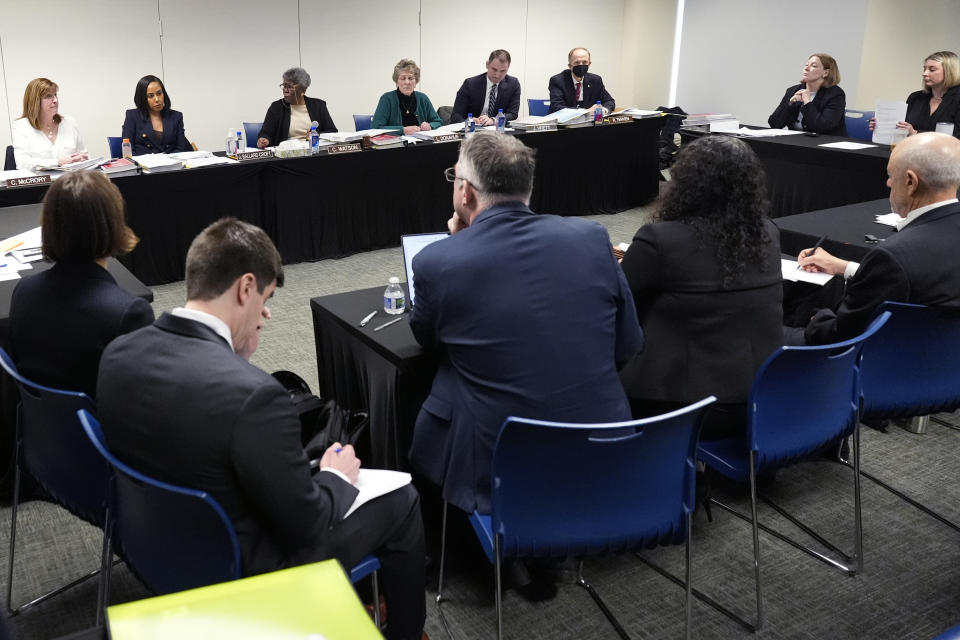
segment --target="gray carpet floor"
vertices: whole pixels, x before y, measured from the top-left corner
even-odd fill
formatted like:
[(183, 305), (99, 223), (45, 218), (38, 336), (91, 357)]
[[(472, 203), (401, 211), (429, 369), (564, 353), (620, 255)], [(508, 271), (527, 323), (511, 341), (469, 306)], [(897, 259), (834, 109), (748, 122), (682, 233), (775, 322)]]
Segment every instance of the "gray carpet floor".
[[(960, 534), (865, 480), (863, 486), (865, 567), (863, 573), (849, 578), (766, 534), (761, 534), (761, 557), (766, 626), (753, 635), (698, 601), (694, 605), (694, 638), (760, 638), (927, 639), (960, 622)], [(391, 275), (404, 276), (400, 249), (387, 249), (340, 259), (288, 266), (286, 286), (277, 292), (271, 304), (273, 319), (266, 324), (254, 363), (268, 371), (288, 368), (318, 388), (312, 324), (308, 303), (309, 297), (386, 284)], [(930, 505), (954, 521), (960, 523), (960, 433), (932, 423), (927, 433), (918, 436), (895, 427), (886, 432), (863, 431), (863, 467)], [(23, 505), (20, 515), (13, 599), (16, 603), (99, 564), (100, 533), (52, 504), (34, 501)], [(630, 555), (587, 560), (584, 571), (633, 638), (680, 638), (683, 633), (683, 591)], [(712, 524), (698, 511), (694, 523), (694, 586), (747, 617), (753, 614), (752, 546), (749, 525), (715, 508)], [(778, 475), (769, 492), (824, 533), (850, 546), (852, 530), (852, 474), (847, 468), (824, 460), (801, 464)], [(511, 638), (613, 638), (617, 636), (583, 589), (575, 586), (573, 567), (565, 570), (556, 599), (532, 605), (510, 590), (504, 597), (505, 635)], [(495, 632), (491, 569), (478, 562), (453, 561), (447, 576), (443, 611), (455, 638), (492, 638)], [(14, 618), (12, 623), (20, 638), (54, 638), (92, 626), (97, 586), (91, 581)], [(613, 242), (628, 241), (650, 213), (649, 206), (612, 216), (593, 217), (608, 228)], [(114, 571), (111, 602), (118, 603), (150, 595), (121, 563)], [(154, 288), (156, 313), (183, 304), (183, 282)], [(682, 576), (682, 546), (646, 551), (646, 556)], [(434, 640), (447, 637), (436, 612), (434, 582), (427, 591), (427, 631)], [(476, 542), (467, 534), (450, 540), (455, 557), (476, 557)], [(9, 526), (0, 524), (0, 581), (5, 592)], [(749, 505), (744, 490), (720, 485), (717, 496), (744, 508)], [(791, 532), (790, 526), (770, 509), (761, 506), (760, 519)], [(1, 508), (0, 520), (9, 523), (10, 508)], [(942, 416), (960, 426), (960, 415)]]

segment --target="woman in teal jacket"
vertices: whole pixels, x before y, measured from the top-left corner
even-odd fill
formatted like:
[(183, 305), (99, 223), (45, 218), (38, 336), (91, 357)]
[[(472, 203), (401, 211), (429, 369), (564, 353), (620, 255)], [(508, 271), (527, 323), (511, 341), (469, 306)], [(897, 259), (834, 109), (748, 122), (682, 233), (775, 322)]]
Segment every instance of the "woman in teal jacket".
[(435, 129), (441, 126), (441, 119), (427, 96), (414, 90), (420, 79), (420, 69), (412, 59), (402, 59), (395, 65), (392, 76), (397, 88), (382, 95), (372, 119), (372, 128), (392, 130), (406, 134), (411, 134), (418, 131)]

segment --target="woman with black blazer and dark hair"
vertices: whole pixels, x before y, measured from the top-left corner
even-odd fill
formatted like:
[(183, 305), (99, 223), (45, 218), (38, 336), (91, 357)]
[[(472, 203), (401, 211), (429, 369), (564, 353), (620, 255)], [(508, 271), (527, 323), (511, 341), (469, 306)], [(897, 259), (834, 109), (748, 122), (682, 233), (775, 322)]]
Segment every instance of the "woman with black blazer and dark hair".
[(173, 153), (193, 149), (185, 136), (182, 113), (171, 109), (172, 103), (161, 79), (151, 74), (140, 79), (135, 90), (134, 101), (137, 108), (127, 110), (121, 136), (131, 141), (133, 155), (141, 155), (155, 153)]
[(782, 344), (782, 285), (779, 232), (768, 217), (767, 180), (758, 158), (743, 141), (721, 136), (707, 136), (684, 146), (671, 170), (671, 181), (662, 197), (654, 220), (639, 229), (620, 263), (631, 289), (646, 345), (619, 373), (635, 419), (662, 414), (714, 394), (719, 400), (708, 408), (700, 438), (715, 439), (745, 431), (746, 403), (754, 375), (765, 359)]
[(803, 68), (800, 83), (787, 89), (780, 104), (767, 120), (771, 128), (784, 128), (828, 135), (846, 136), (845, 117), (845, 93), (838, 85), (840, 81), (840, 73), (835, 59), (826, 53), (815, 53), (809, 57)]

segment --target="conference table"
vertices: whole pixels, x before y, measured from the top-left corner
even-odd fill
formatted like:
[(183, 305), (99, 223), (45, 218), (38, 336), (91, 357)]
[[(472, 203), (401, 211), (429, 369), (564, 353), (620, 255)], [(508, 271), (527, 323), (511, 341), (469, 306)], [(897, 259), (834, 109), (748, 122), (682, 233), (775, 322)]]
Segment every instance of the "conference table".
[[(772, 137), (740, 137), (757, 155), (763, 166), (767, 177), (771, 207), (771, 217), (775, 218), (888, 197), (886, 167), (891, 152), (887, 145), (878, 145), (863, 149), (852, 150), (823, 147), (824, 144), (842, 142), (868, 143), (838, 136), (796, 134)], [(689, 142), (705, 135), (731, 135), (720, 133), (711, 134), (695, 131), (681, 130), (681, 141)]]
[[(213, 221), (227, 215), (261, 226), (272, 238), (286, 264), (340, 257), (357, 252), (399, 245), (400, 235), (442, 230), (452, 210), (451, 189), (442, 172), (456, 163), (459, 144), (425, 142), (405, 147), (293, 158), (243, 161), (234, 164), (114, 178), (126, 202), (128, 223), (141, 240), (136, 250), (120, 259), (132, 274), (149, 286), (183, 279), (185, 253), (196, 234)], [(656, 197), (659, 187), (658, 137), (664, 117), (637, 119), (627, 123), (514, 134), (537, 152), (537, 167), (531, 205), (536, 212), (570, 215), (614, 213), (641, 205)], [(0, 207), (40, 202), (48, 186), (0, 188)]]
[[(12, 466), (12, 459), (18, 392), (15, 384), (9, 376), (3, 375), (0, 384), (0, 497), (6, 497), (12, 489), (12, 474), (7, 473)], [(6, 238), (40, 225), (40, 204), (30, 204), (10, 207), (0, 210), (0, 238)], [(149, 302), (153, 302), (153, 293), (116, 259), (111, 258), (108, 262), (107, 269), (121, 287), (132, 294)], [(10, 304), (13, 292), (19, 280), (0, 281), (0, 345), (9, 352)], [(50, 268), (52, 263), (41, 260), (31, 263), (31, 269), (19, 272), (22, 278), (29, 277)]]
[[(430, 389), (436, 369), (436, 355), (423, 350), (414, 337), (406, 319), (375, 333), (374, 329), (387, 318), (359, 327), (359, 321), (373, 310), (381, 307), (383, 288), (377, 287), (312, 298), (310, 304), (314, 328), (320, 395), (326, 399), (334, 399), (342, 407), (370, 412), (370, 451), (360, 452), (366, 464), (374, 467), (409, 470), (407, 455), (417, 414)], [(873, 222), (875, 214), (889, 213), (889, 202), (883, 199), (775, 219), (780, 231), (782, 252), (795, 257), (799, 251), (812, 245), (824, 234), (830, 236), (823, 246), (832, 253), (846, 259), (859, 260), (873, 245), (863, 239), (867, 232), (883, 239), (894, 233), (893, 229)], [(784, 281), (785, 313), (809, 319), (809, 304), (828, 298), (833, 299), (842, 294), (842, 283), (836, 280), (826, 287)]]

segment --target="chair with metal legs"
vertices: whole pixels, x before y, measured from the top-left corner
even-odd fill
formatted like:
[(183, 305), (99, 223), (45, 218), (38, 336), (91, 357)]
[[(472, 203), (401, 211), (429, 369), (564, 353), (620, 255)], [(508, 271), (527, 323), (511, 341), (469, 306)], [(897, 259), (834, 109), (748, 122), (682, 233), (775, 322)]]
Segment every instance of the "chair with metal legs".
[[(862, 376), (863, 398), (862, 419), (885, 419), (930, 416), (928, 420), (953, 429), (959, 428), (929, 414), (953, 411), (960, 406), (960, 311), (905, 303), (885, 302), (880, 309), (892, 313), (889, 322), (864, 346)], [(869, 473), (861, 471), (862, 475), (953, 529), (960, 531), (959, 525)]]
[(96, 575), (99, 568), (16, 607), (12, 600), (18, 514), (22, 473), (26, 471), (56, 503), (82, 519), (102, 529), (108, 518), (106, 513), (109, 476), (109, 469), (88, 441), (77, 419), (77, 409), (95, 411), (93, 401), (84, 393), (54, 389), (33, 382), (21, 375), (6, 352), (0, 348), (0, 365), (18, 386), (20, 400), (17, 410), (14, 469), (14, 486), (12, 502), (7, 583), (7, 608), (12, 616), (71, 588)]
[[(582, 557), (621, 552), (667, 544), (686, 544), (686, 631), (689, 639), (691, 618), (691, 562), (690, 527), (695, 497), (695, 451), (702, 411), (716, 399), (712, 397), (671, 413), (635, 421), (606, 424), (567, 424), (510, 417), (504, 422), (494, 448), (492, 464), (492, 514), (473, 513), (468, 517), (495, 572), (497, 638), (502, 638), (501, 563), (506, 558), (561, 558), (571, 556), (579, 559), (577, 584), (586, 589), (621, 637), (629, 637), (595, 590), (582, 576)], [(442, 603), (447, 511), (444, 505), (437, 604)], [(530, 462), (535, 450), (536, 464)]]
[[(751, 510), (748, 516), (713, 498), (709, 502), (751, 523), (752, 527), (757, 616), (753, 624), (707, 599), (707, 603), (748, 628), (759, 630), (763, 624), (760, 566), (759, 531), (763, 531), (828, 564), (852, 575), (862, 570), (862, 536), (859, 464), (860, 363), (864, 345), (887, 321), (891, 314), (883, 313), (859, 336), (839, 343), (819, 346), (785, 346), (774, 352), (759, 369), (752, 384), (748, 401), (746, 439), (741, 437), (701, 442), (698, 449), (698, 459), (718, 473), (735, 481), (749, 483)], [(853, 554), (848, 554), (757, 491), (757, 478), (816, 455), (824, 446), (853, 435)], [(758, 497), (828, 550), (832, 555), (813, 549), (759, 522), (757, 511)]]

